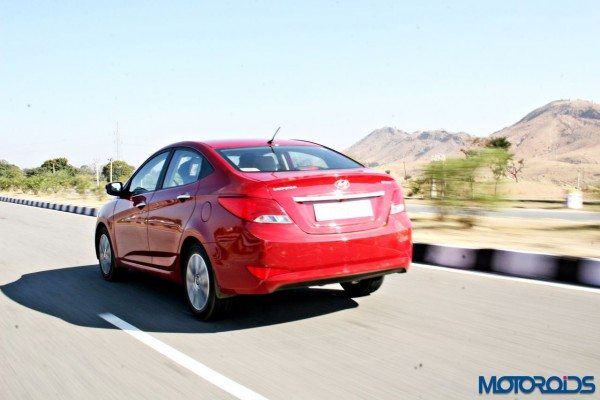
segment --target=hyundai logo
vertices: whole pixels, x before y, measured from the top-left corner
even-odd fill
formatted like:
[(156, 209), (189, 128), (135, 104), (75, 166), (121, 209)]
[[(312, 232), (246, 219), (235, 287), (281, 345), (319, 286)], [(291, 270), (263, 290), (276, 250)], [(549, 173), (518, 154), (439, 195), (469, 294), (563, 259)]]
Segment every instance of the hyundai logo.
[(337, 190), (345, 190), (349, 188), (350, 184), (349, 180), (341, 179), (335, 182), (334, 185), (335, 186)]

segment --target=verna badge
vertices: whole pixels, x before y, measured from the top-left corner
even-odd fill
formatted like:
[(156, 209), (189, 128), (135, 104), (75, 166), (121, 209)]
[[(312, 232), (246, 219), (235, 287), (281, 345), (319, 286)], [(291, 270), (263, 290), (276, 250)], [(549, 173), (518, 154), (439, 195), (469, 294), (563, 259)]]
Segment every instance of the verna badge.
[(335, 182), (334, 185), (335, 186), (337, 190), (345, 190), (349, 188), (350, 184), (349, 180), (341, 179)]

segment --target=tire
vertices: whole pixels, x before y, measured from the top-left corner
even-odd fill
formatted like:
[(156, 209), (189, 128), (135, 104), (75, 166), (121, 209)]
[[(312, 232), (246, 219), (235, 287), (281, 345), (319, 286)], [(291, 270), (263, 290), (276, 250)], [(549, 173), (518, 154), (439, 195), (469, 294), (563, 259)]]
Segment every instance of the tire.
[(193, 244), (189, 250), (183, 268), (184, 293), (189, 307), (195, 317), (203, 321), (215, 320), (223, 316), (229, 310), (231, 302), (231, 298), (219, 298), (217, 295), (217, 283), (209, 260), (203, 248), (198, 244)]
[(103, 278), (108, 281), (117, 281), (123, 277), (124, 270), (117, 267), (113, 249), (109, 234), (106, 228), (102, 228), (98, 237), (98, 250), (99, 268)]
[(347, 294), (351, 297), (360, 297), (368, 295), (378, 290), (381, 286), (383, 282), (384, 278), (383, 276), (380, 277), (370, 278), (357, 281), (345, 282), (341, 283), (341, 285)]

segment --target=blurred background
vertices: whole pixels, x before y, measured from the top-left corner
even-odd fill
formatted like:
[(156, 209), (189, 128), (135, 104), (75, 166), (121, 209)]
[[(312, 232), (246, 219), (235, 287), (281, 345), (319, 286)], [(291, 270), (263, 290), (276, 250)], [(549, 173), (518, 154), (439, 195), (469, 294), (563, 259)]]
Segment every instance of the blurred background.
[(474, 1), (406, 3), (392, 1), (370, 2), (186, 2), (159, 3), (110, 1), (100, 4), (73, 2), (0, 2), (0, 192), (17, 197), (44, 198), (59, 202), (99, 205), (108, 200), (103, 187), (107, 181), (125, 180), (150, 153), (172, 141), (243, 137), (269, 137), (281, 125), (280, 137), (312, 140), (333, 147), (373, 168), (388, 172), (403, 185), (415, 231), (415, 241), (512, 248), (599, 258), (600, 110), (597, 97), (600, 92), (600, 54), (594, 50), (600, 33), (600, 11), (592, 0), (565, 4), (539, 1), (478, 2)]

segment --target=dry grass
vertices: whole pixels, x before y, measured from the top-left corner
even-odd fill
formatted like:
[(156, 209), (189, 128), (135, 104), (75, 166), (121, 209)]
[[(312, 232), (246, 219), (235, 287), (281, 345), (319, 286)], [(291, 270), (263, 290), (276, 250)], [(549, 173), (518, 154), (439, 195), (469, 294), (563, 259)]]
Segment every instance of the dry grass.
[(427, 214), (412, 214), (414, 242), (419, 242), (481, 248), (495, 248), (519, 250), (582, 257), (600, 258), (600, 223), (596, 222), (538, 219), (480, 217), (475, 220), (473, 226), (469, 228), (467, 224), (458, 217), (450, 217), (442, 221), (437, 220), (435, 215)]
[[(499, 201), (495, 204), (495, 209), (506, 208), (521, 209), (544, 210), (568, 210), (564, 201), (560, 202), (557, 198), (556, 202), (530, 201), (509, 200)], [(586, 198), (586, 201), (590, 201), (594, 204), (584, 204), (583, 208), (579, 211), (600, 212), (600, 205), (598, 198)], [(435, 206), (434, 202), (428, 199), (423, 199), (407, 198), (406, 201), (410, 210), (410, 205), (420, 205)]]

